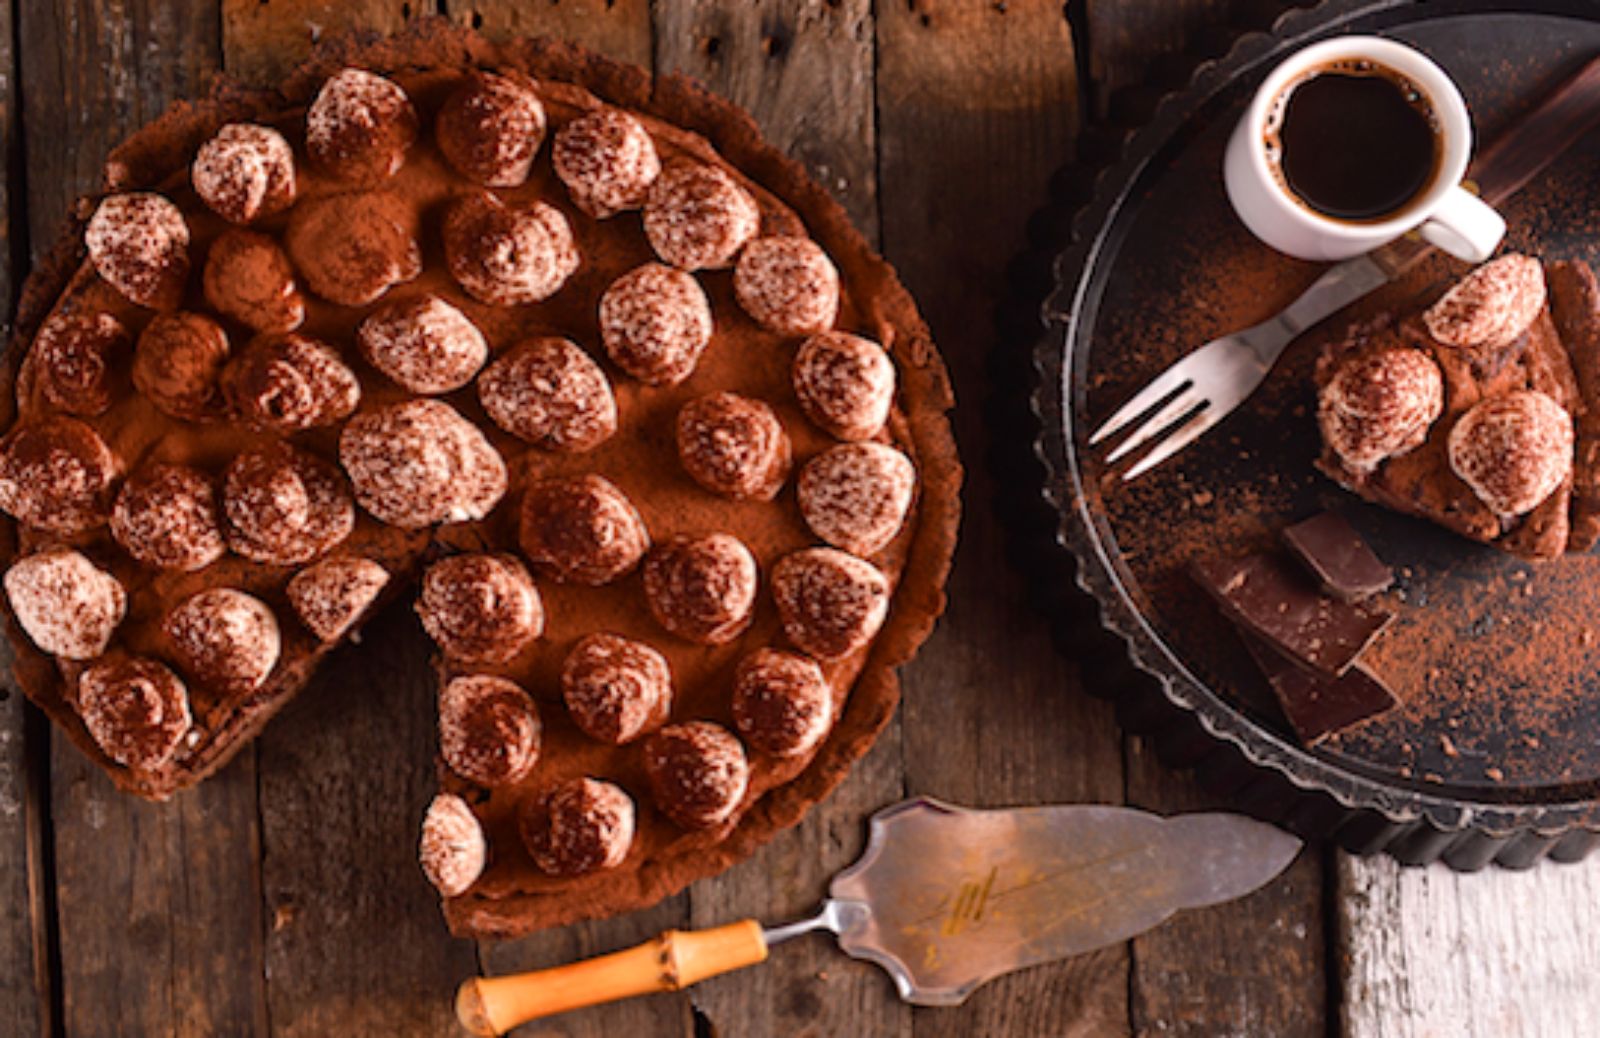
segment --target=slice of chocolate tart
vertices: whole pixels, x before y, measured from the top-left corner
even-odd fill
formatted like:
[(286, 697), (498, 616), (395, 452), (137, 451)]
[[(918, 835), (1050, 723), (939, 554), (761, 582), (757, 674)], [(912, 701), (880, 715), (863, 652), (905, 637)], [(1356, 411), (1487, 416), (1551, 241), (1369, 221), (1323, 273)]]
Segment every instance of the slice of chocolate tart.
[(1347, 489), (1385, 507), (1431, 520), (1466, 537), (1530, 559), (1549, 559), (1590, 548), (1600, 535), (1600, 286), (1591, 268), (1580, 262), (1548, 262), (1510, 253), (1477, 268), (1424, 307), (1364, 321), (1324, 347), (1315, 370), (1323, 448), (1317, 467)]

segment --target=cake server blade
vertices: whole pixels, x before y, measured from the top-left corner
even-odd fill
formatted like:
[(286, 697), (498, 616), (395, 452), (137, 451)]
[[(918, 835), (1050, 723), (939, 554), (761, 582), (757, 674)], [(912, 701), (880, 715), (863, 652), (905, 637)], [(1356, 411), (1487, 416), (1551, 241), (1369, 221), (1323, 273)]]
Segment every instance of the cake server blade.
[(983, 983), (1006, 972), (1119, 943), (1155, 926), (1178, 911), (1228, 901), (1260, 888), (1287, 867), (1303, 845), (1297, 838), (1266, 824), (1228, 813), (1187, 814), (1168, 818), (1125, 807), (1067, 805), (979, 810), (919, 797), (881, 810), (871, 818), (868, 845), (858, 861), (832, 879), (828, 899), (812, 919), (767, 929), (751, 919), (706, 931), (670, 932), (633, 949), (555, 969), (508, 977), (470, 979), (461, 986), (456, 1012), (474, 1034), (495, 1035), (534, 1018), (632, 995), (679, 989), (714, 975), (765, 960), (769, 947), (815, 930), (834, 931), (844, 952), (887, 969), (905, 1001), (921, 1005), (958, 1005)]
[(881, 811), (872, 819), (868, 846), (861, 859), (832, 880), (830, 902), (857, 906), (838, 933), (840, 948), (850, 955), (878, 963), (893, 976), (903, 999), (918, 1005), (957, 1005), (987, 980), (1020, 968), (1098, 949), (1144, 932), (1178, 911), (1239, 898), (1272, 880), (1296, 857), (1302, 841), (1270, 825), (1231, 814), (1188, 814), (1168, 818), (1121, 806), (1054, 806), (976, 811), (921, 797)]

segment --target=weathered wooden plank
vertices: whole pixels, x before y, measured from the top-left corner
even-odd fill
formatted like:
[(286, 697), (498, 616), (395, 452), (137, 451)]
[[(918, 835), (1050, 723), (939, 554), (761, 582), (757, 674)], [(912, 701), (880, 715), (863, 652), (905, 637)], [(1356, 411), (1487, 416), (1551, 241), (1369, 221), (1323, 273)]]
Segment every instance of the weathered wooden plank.
[[(1320, 1036), (1327, 1033), (1325, 930), (1323, 916), (1323, 859), (1320, 850), (1312, 847), (1272, 883), (1244, 899), (1207, 909), (1182, 913), (1133, 942), (1132, 1012), (1135, 1032), (1202, 1038), (1218, 1035)], [(1130, 737), (1126, 751), (1129, 803), (1165, 814), (1185, 811), (1227, 809), (1227, 803), (1203, 793), (1188, 773), (1174, 773), (1161, 765), (1146, 742)], [(1250, 948), (1246, 957), (1218, 953), (1227, 948)]]
[[(1066, 158), (1078, 121), (1073, 41), (1060, 3), (1046, 0), (984, 5), (957, 0), (912, 0), (877, 8), (878, 126), (884, 250), (918, 298), (958, 386), (957, 433), (968, 468), (964, 530), (949, 590), (952, 605), (939, 631), (906, 673), (903, 713), (907, 789), (967, 803), (989, 805), (1060, 801), (1121, 801), (1121, 749), (1109, 711), (1081, 695), (1072, 668), (1054, 652), (1044, 621), (1025, 606), (1020, 581), (1004, 560), (1005, 533), (987, 503), (995, 497), (992, 477), (982, 461), (989, 442), (981, 411), (994, 332), (993, 308), (1003, 289), (1006, 265), (1022, 244), (1026, 217), (1044, 199), (1049, 174)], [(1120, 948), (1026, 971), (989, 983), (959, 1010), (919, 1010), (914, 1019), (916, 1034), (1113, 1034), (1127, 1030), (1127, 953)]]
[(12, 179), (23, 174), (16, 81), (17, 65), (13, 44), (16, 29), (13, 4), (0, 5), (0, 161), (4, 162), (5, 175), (0, 177), (0, 241), (6, 243), (0, 249), (0, 304), (5, 315), (5, 332), (9, 335), (12, 307), (26, 269), (27, 256), (19, 254), (19, 245), (26, 240), (28, 229), (24, 221), (21, 226), (14, 225), (13, 216), (24, 211), (26, 198)]
[(534, 3), (523, 0), (449, 0), (446, 6), (452, 20), (479, 30), (492, 38), (517, 35), (542, 36), (567, 40), (613, 58), (649, 67), (652, 60), (651, 6), (648, 0), (562, 0), (558, 3)]
[[(49, 882), (42, 859), (42, 813), (46, 808), (39, 798), (38, 777), (48, 739), (41, 725), (30, 725), (24, 698), (9, 677), (10, 651), (0, 651), (0, 665), (7, 675), (0, 687), (0, 1031), (20, 1036), (46, 1035), (50, 1033), (50, 978), (47, 958), (48, 924), (43, 885)], [(38, 744), (30, 746), (30, 734)]]
[(403, 27), (410, 19), (438, 13), (433, 0), (221, 0), (223, 54), (229, 74), (245, 82), (271, 85), (308, 56), (315, 42), (328, 34), (358, 27), (388, 33)]
[(750, 110), (768, 139), (804, 164), (846, 209), (857, 227), (871, 240), (877, 240), (878, 218), (874, 110), (872, 10), (869, 0), (765, 0), (737, 4), (690, 0), (657, 7), (656, 54), (658, 71), (687, 73)]
[[(248, 754), (206, 785), (168, 805), (152, 805), (118, 793), (100, 771), (58, 734), (51, 747), (51, 800), (65, 1031), (76, 1034), (167, 1034), (262, 1033), (265, 1025), (262, 998), (260, 900), (256, 867), (254, 766)], [(108, 9), (92, 2), (51, 4), (30, 0), (20, 5), (21, 76), (30, 85), (23, 98), (31, 246), (37, 255), (55, 240), (72, 197), (99, 186), (103, 157), (110, 146), (179, 97), (199, 93), (219, 61), (216, 10), (183, 3), (142, 1)]]
[(425, 638), (409, 607), (397, 603), (368, 624), (361, 645), (342, 649), (258, 740), (268, 1006), (273, 1035), (318, 1037), (331, 1034), (449, 1034), (454, 1026), (451, 1005), (455, 985), (478, 969), (473, 943), (449, 938), (434, 893), (422, 875), (415, 856), (421, 817), (435, 790), (435, 691)]
[(174, 99), (201, 95), (220, 62), (216, 7), (173, 0), (138, 0), (110, 6), (90, 0), (19, 0), (20, 38), (28, 42), (19, 55), (25, 133), (27, 137), (29, 239), (34, 258), (49, 248), (63, 230), (70, 204), (77, 196), (100, 185), (103, 161), (108, 151), (134, 129), (159, 116)]
[(162, 805), (138, 801), (116, 790), (104, 774), (58, 733), (53, 741), (51, 782), (65, 1031), (71, 1035), (163, 1035), (266, 1034), (261, 978), (261, 905), (255, 835), (255, 768), (248, 752), (201, 787)]
[(1453, 873), (1441, 864), (1424, 869), (1405, 869), (1386, 857), (1362, 859), (1340, 854), (1337, 867), (1344, 1034), (1355, 1038), (1449, 1035), (1466, 1038), (1512, 1035), (1573, 1035), (1593, 1033), (1600, 1002), (1600, 934), (1591, 923), (1600, 911), (1600, 857), (1573, 866), (1547, 862), (1525, 873), (1490, 869), (1471, 875)]
[[(835, 195), (870, 241), (878, 237), (874, 121), (872, 12), (867, 0), (844, 0), (834, 4), (766, 1), (742, 4), (695, 2), (657, 6), (656, 68), (693, 76), (751, 111), (770, 142), (801, 161)], [(810, 913), (823, 897), (830, 877), (857, 857), (864, 842), (866, 814), (902, 795), (899, 726), (895, 721), (834, 796), (814, 807), (800, 827), (781, 835), (748, 862), (691, 888), (692, 922), (708, 927), (746, 915), (777, 922)], [(840, 955), (829, 940), (812, 937), (775, 950), (769, 966), (702, 984), (694, 993), (695, 1006), (721, 1034), (910, 1034), (910, 1011), (895, 999), (892, 986), (883, 972)]]
[[(48, 1035), (51, 1029), (48, 945), (50, 923), (44, 888), (50, 878), (44, 873), (42, 780), (48, 737), (10, 677), (10, 648), (0, 645), (0, 776), (0, 1031), (21, 1036)], [(0, 292), (0, 303), (6, 315), (6, 327), (0, 331), (0, 342), (9, 335), (11, 310), (25, 267), (26, 222), (12, 220), (27, 200), (12, 179), (21, 169), (12, 4), (0, 5), (0, 152), (7, 169), (0, 182)]]

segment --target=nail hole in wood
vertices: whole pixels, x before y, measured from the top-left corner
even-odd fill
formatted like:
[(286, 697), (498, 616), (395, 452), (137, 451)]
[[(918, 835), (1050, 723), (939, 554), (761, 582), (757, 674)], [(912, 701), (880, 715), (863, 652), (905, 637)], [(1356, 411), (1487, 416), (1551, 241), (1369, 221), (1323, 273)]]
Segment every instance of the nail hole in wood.
[(402, 18), (409, 21), (412, 16), (412, 9), (410, 3), (402, 4)]
[(716, 58), (720, 52), (721, 44), (720, 38), (716, 36), (706, 37), (702, 44), (705, 55), (709, 58)]
[(471, 25), (473, 29), (481, 29), (484, 22), (483, 16), (477, 11), (473, 11), (471, 17)]
[(788, 45), (787, 41), (783, 36), (774, 34), (764, 37), (761, 45), (764, 54), (770, 59), (779, 59), (785, 54)]

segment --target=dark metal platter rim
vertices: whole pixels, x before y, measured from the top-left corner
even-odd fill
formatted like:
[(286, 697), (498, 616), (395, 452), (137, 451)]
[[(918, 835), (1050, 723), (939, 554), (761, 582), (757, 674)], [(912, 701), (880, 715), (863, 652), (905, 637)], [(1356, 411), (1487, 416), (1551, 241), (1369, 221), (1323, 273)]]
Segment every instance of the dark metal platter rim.
[[(1475, 868), (1494, 858), (1522, 867), (1547, 854), (1568, 859), (1586, 853), (1600, 827), (1600, 801), (1588, 798), (1555, 802), (1509, 802), (1432, 794), (1420, 785), (1366, 776), (1299, 747), (1249, 719), (1198, 680), (1162, 642), (1117, 583), (1080, 492), (1084, 475), (1067, 440), (1071, 417), (1063, 383), (1065, 354), (1106, 238), (1146, 165), (1198, 110), (1241, 75), (1311, 38), (1336, 32), (1358, 19), (1392, 13), (1407, 22), (1466, 11), (1499, 12), (1537, 10), (1595, 19), (1600, 12), (1560, 3), (1431, 3), (1423, 14), (1419, 0), (1329, 0), (1316, 6), (1286, 12), (1264, 29), (1237, 32), (1222, 46), (1190, 55), (1189, 72), (1144, 93), (1144, 106), (1121, 137), (1086, 149), (1062, 173), (1081, 186), (1077, 205), (1055, 205), (1054, 224), (1066, 233), (1057, 237), (1045, 300), (1037, 313), (1047, 332), (1034, 347), (1031, 403), (1034, 454), (1045, 469), (1041, 497), (1054, 516), (1053, 555), (1067, 566), (1033, 570), (1042, 580), (1070, 581), (1076, 590), (1065, 598), (1066, 622), (1095, 624), (1113, 636), (1094, 654), (1080, 654), (1087, 686), (1103, 697), (1117, 699), (1124, 727), (1158, 730), (1185, 726), (1233, 752), (1209, 754), (1194, 747), (1192, 737), (1155, 741), (1166, 764), (1198, 765), (1204, 781), (1208, 764), (1225, 771), (1243, 765), (1287, 788), (1290, 795), (1258, 796), (1258, 811), (1314, 837), (1333, 837), (1360, 852), (1388, 850), (1412, 864), (1443, 857), (1456, 867)], [(1216, 783), (1248, 794), (1235, 772)]]

